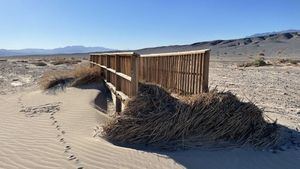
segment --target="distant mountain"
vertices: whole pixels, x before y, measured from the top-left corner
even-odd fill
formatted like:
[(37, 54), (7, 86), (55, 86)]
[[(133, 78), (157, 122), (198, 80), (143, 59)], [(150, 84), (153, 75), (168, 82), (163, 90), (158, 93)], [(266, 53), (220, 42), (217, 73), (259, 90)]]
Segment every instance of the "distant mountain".
[(273, 35), (287, 33), (291, 33), (300, 32), (300, 30), (292, 29), (288, 30), (280, 31), (276, 32), (272, 32), (260, 33), (254, 34), (250, 36), (246, 37), (249, 38), (255, 37), (266, 36)]
[(134, 51), (141, 54), (173, 52), (194, 50), (207, 49), (211, 49), (211, 56), (219, 58), (232, 57), (242, 57), (246, 58), (259, 56), (270, 57), (287, 57), (300, 58), (300, 31), (294, 30), (288, 31), (283, 31), (279, 33), (271, 33), (257, 34), (250, 37), (243, 38), (239, 39), (221, 40), (217, 40), (201, 42), (185, 45), (179, 45), (165, 46), (141, 49)]
[(110, 49), (102, 47), (93, 47), (75, 46), (67, 46), (62, 48), (48, 49), (30, 49), (12, 50), (0, 49), (0, 56), (11, 56), (30, 55), (45, 55), (60, 54), (64, 54), (83, 53), (98, 52), (109, 51), (113, 49)]

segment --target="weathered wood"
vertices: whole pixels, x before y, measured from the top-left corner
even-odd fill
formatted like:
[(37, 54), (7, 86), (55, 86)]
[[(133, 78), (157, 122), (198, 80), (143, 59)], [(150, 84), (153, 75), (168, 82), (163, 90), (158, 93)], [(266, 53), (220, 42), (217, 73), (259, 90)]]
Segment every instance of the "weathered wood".
[(202, 92), (208, 92), (209, 88), (208, 90), (208, 85), (209, 69), (209, 63), (210, 55), (210, 51), (206, 51), (208, 52), (205, 52), (204, 57), (204, 68), (202, 74), (203, 72), (203, 83)]
[(138, 65), (139, 59), (139, 55), (135, 54), (131, 55), (131, 95), (129, 96), (135, 96), (138, 92), (138, 70), (137, 72), (138, 68), (139, 64)]
[(98, 66), (101, 70), (107, 83), (114, 87), (110, 87), (114, 93), (122, 93), (117, 96), (117, 111), (120, 111), (120, 101), (125, 99), (118, 99), (120, 96), (125, 95), (128, 97), (134, 97), (138, 92), (138, 82), (155, 83), (165, 88), (177, 93), (186, 95), (189, 94), (196, 94), (208, 91), (208, 78), (209, 64), (210, 50), (199, 50), (195, 51), (179, 52), (139, 55), (133, 52), (107, 53), (94, 53), (90, 55), (90, 67)]

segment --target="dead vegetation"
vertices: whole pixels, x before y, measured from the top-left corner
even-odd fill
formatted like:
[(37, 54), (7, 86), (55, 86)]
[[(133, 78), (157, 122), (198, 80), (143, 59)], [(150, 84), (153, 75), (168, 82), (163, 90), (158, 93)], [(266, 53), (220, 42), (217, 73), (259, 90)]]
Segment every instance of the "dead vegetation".
[(296, 64), (300, 63), (300, 60), (286, 59), (279, 59), (275, 62), (278, 64), (285, 64), (298, 65)]
[(47, 64), (45, 62), (41, 61), (34, 61), (30, 63), (36, 66), (47, 66)]
[(77, 87), (81, 85), (97, 82), (102, 79), (101, 78), (100, 73), (98, 68), (91, 68), (87, 66), (79, 66), (72, 70), (46, 72), (42, 77), (39, 82), (40, 87), (45, 90), (50, 89), (58, 85), (64, 85), (62, 86), (68, 85), (73, 87)]
[(77, 64), (81, 62), (81, 61), (80, 59), (72, 58), (69, 59), (65, 58), (55, 58), (57, 59), (52, 59), (54, 60), (50, 61), (51, 64), (55, 65), (70, 64), (68, 65)]
[(295, 65), (293, 66), (299, 65), (300, 61), (300, 60), (290, 59), (280, 59), (272, 60), (267, 62), (263, 57), (260, 57), (250, 62), (239, 64), (238, 63), (238, 67), (257, 67), (271, 65), (275, 66), (286, 65)]
[(178, 100), (165, 91), (158, 87), (153, 85), (139, 85), (141, 86), (137, 97), (128, 102), (128, 104), (122, 115), (114, 117), (110, 122), (103, 127), (103, 136), (107, 139), (117, 144), (127, 144), (150, 145), (156, 147), (167, 149), (189, 148), (197, 146), (206, 147), (240, 146), (251, 145), (257, 148), (269, 148), (279, 144), (279, 128), (276, 123), (268, 123), (264, 120), (262, 111), (258, 107), (251, 103), (241, 102), (236, 96), (229, 92), (221, 92), (213, 91), (192, 97), (186, 97), (182, 100)]
[(257, 67), (269, 65), (265, 60), (263, 57), (260, 57), (250, 62), (239, 64), (238, 67), (250, 67), (252, 66)]

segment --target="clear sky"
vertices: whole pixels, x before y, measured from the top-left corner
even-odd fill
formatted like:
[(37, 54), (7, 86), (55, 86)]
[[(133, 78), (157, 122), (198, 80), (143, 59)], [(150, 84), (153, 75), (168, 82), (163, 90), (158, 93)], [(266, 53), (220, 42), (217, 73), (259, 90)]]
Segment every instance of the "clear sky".
[(117, 49), (132, 49), (155, 46), (178, 44), (185, 44), (208, 40), (237, 38), (242, 37), (256, 33), (275, 31), (290, 29), (300, 29), (300, 0), (0, 0), (0, 48), (10, 49), (33, 48), (50, 48), (61, 47), (69, 45), (102, 46)]

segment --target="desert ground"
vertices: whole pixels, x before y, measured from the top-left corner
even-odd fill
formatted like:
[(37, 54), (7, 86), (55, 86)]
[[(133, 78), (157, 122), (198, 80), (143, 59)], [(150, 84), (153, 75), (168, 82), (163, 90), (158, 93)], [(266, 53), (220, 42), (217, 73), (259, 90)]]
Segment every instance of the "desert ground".
[[(55, 70), (70, 70), (77, 64), (66, 64), (52, 65), (50, 57), (43, 61), (46, 65), (35, 64), (42, 58), (23, 58), (0, 58), (0, 168), (10, 169), (16, 168), (138, 168), (194, 168), (217, 169), (221, 168), (232, 169), (265, 168), (282, 169), (297, 169), (300, 165), (300, 140), (290, 147), (284, 147), (279, 151), (261, 151), (248, 148), (227, 148), (215, 150), (206, 150), (200, 149), (173, 151), (153, 150), (143, 150), (117, 146), (99, 137), (99, 126), (105, 123), (108, 118), (107, 114), (96, 109), (94, 105), (94, 99), (102, 92), (92, 88), (86, 89), (68, 88), (63, 91), (55, 93), (43, 92), (37, 84), (44, 72)], [(243, 100), (253, 102), (264, 110), (266, 116), (276, 119), (278, 123), (296, 131), (300, 130), (300, 65), (291, 65), (287, 64), (256, 67), (237, 67), (240, 62), (245, 60), (234, 58), (220, 59), (212, 58), (210, 63), (209, 84), (210, 89), (216, 88), (220, 90), (231, 91), (237, 95)], [(80, 64), (89, 64), (84, 59)]]

